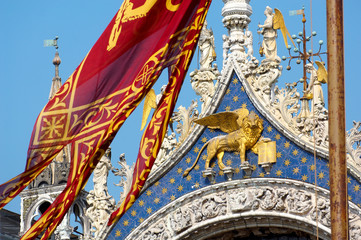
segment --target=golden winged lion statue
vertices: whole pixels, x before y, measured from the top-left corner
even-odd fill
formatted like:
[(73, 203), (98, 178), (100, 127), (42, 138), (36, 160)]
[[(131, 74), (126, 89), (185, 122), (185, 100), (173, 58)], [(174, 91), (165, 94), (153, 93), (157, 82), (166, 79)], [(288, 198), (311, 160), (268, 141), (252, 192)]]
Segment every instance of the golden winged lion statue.
[(207, 146), (207, 157), (205, 165), (205, 169), (208, 169), (212, 158), (216, 156), (217, 158), (220, 169), (223, 170), (226, 166), (222, 163), (223, 156), (225, 151), (238, 151), (240, 154), (241, 163), (245, 162), (246, 158), (245, 154), (247, 150), (251, 149), (257, 153), (257, 147), (263, 128), (263, 120), (253, 111), (249, 112), (246, 108), (242, 108), (229, 112), (221, 112), (196, 120), (195, 122), (201, 125), (207, 126), (212, 129), (219, 129), (229, 134), (226, 135), (218, 136), (211, 139), (203, 145), (193, 165), (184, 171), (183, 177), (187, 176), (197, 163), (201, 154)]

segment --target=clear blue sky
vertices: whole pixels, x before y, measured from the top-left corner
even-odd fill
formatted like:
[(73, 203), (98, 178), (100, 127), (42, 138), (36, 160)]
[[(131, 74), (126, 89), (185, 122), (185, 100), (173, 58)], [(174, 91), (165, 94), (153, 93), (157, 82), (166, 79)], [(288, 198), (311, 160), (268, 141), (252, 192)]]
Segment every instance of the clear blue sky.
[[(0, 184), (20, 173), (24, 170), (28, 145), (32, 130), (37, 116), (47, 102), (54, 71), (52, 61), (55, 51), (53, 47), (43, 47), (43, 41), (59, 36), (59, 51), (62, 62), (60, 66), (60, 75), (64, 83), (96, 41), (121, 5), (121, 0), (96, 1), (92, 0), (60, 1), (46, 1), (42, 0), (30, 1), (0, 1), (0, 80), (1, 84), (0, 101), (1, 116), (0, 121), (0, 151), (1, 155)], [(361, 51), (358, 45), (361, 37), (359, 12), (361, 8), (361, 0), (346, 0), (344, 5), (346, 77), (346, 113), (347, 129), (352, 128), (352, 120), (361, 121), (361, 113), (360, 109), (361, 99), (361, 83), (357, 63), (361, 55)], [(255, 56), (260, 59), (257, 53), (258, 49), (259, 38), (257, 32), (257, 24), (265, 20), (263, 13), (267, 5), (281, 10), (285, 18), (286, 24), (291, 34), (297, 34), (302, 28), (299, 16), (289, 16), (288, 11), (299, 9), (305, 6), (308, 20), (308, 29), (310, 22), (310, 0), (300, 0), (296, 1), (284, 0), (251, 0), (253, 12), (250, 28), (254, 35)], [(133, 162), (137, 154), (139, 141), (141, 134), (140, 130), (141, 108), (124, 125), (112, 145), (112, 163), (116, 168), (119, 155), (124, 152), (129, 163)], [(208, 27), (212, 27), (216, 38), (217, 64), (221, 69), (222, 63), (222, 42), (221, 35), (227, 33), (222, 23), (221, 10), (224, 3), (220, 0), (213, 0), (208, 17)], [(313, 0), (313, 30), (318, 32), (314, 42), (316, 43), (321, 39), (325, 41), (324, 50), (326, 46), (326, 0)], [(188, 74), (181, 95), (179, 104), (188, 107), (192, 99), (197, 98), (190, 87)], [(299, 66), (293, 63), (291, 72), (283, 71), (280, 81), (295, 82), (301, 77)], [(18, 198), (4, 208), (20, 213), (20, 200)], [(110, 190), (117, 202), (119, 199), (119, 189), (112, 186)], [(282, 57), (283, 40), (278, 38), (279, 54)], [(155, 90), (158, 94), (161, 85), (167, 80), (163, 77)], [(189, 70), (194, 70), (198, 65), (194, 62)], [(117, 178), (111, 178), (111, 181), (118, 182)]]

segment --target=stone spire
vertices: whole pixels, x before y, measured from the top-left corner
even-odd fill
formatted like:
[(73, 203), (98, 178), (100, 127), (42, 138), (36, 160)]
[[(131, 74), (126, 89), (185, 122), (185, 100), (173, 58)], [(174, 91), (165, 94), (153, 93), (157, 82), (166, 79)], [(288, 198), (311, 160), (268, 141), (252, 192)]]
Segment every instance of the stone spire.
[(224, 46), (227, 46), (226, 51), (223, 56), (227, 58), (228, 50), (232, 55), (236, 55), (236, 57), (246, 57), (245, 48), (248, 44), (247, 43), (247, 36), (245, 36), (245, 33), (248, 29), (248, 25), (251, 21), (250, 17), (252, 14), (252, 9), (249, 3), (251, 0), (222, 0), (225, 4), (222, 10), (223, 22), (224, 26), (228, 29), (228, 36), (223, 36)]
[[(49, 99), (51, 99), (55, 94), (61, 86), (62, 85), (60, 76), (59, 75), (59, 66), (61, 62), (58, 51), (56, 50), (55, 57), (54, 55), (53, 63), (55, 67), (55, 75), (52, 80), (52, 85), (50, 90)], [(56, 46), (55, 44), (56, 49), (58, 49), (57, 43)], [(57, 38), (56, 36), (55, 41), (57, 41), (58, 37)]]

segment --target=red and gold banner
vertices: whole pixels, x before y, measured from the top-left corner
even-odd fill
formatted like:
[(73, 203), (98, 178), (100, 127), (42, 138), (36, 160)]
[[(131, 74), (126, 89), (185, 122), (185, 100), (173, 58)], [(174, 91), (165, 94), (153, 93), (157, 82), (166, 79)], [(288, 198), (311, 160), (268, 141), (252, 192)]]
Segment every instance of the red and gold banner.
[(136, 199), (148, 176), (166, 131), (166, 127), (170, 118), (193, 53), (206, 13), (211, 0), (125, 0), (121, 7), (97, 42), (79, 66), (40, 113), (35, 124), (29, 147), (27, 164), (24, 173), (0, 186), (0, 209), (31, 182), (52, 160), (63, 147), (71, 143), (72, 160), (67, 186), (42, 216), (25, 234), (21, 239), (35, 239), (41, 232), (45, 231), (41, 239), (47, 239), (61, 221), (76, 197), (83, 188), (100, 158), (108, 147), (120, 127), (152, 87), (164, 68), (171, 67), (171, 76), (166, 91), (142, 137), (133, 178), (133, 187), (119, 210), (113, 214), (110, 223), (114, 223), (130, 206)]

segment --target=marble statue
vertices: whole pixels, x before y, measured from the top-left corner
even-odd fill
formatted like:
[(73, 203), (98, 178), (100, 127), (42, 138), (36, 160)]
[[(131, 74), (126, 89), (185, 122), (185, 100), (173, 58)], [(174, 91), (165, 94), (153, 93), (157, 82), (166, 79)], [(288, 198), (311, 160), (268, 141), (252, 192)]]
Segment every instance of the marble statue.
[(212, 63), (215, 59), (216, 57), (215, 50), (214, 37), (213, 32), (211, 29), (207, 29), (207, 21), (205, 21), (202, 29), (201, 32), (198, 44), (200, 51), (201, 55), (200, 60), (201, 69), (211, 69), (212, 67)]

